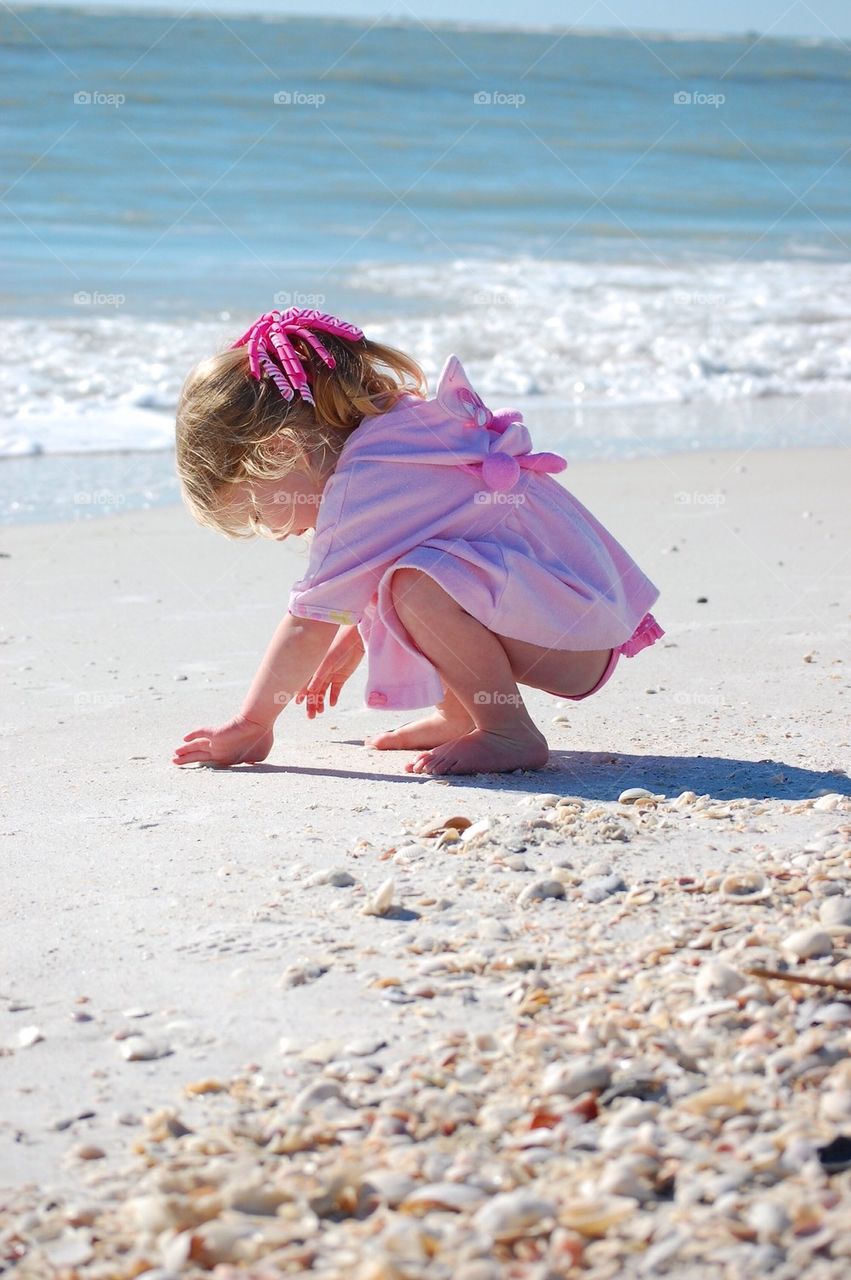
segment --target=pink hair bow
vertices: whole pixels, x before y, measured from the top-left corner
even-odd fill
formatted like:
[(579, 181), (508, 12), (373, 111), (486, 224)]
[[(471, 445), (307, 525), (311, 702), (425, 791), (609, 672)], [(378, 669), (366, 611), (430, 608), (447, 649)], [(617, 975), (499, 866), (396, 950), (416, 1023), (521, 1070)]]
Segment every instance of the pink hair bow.
[[(485, 427), (499, 439), (491, 441), (491, 450), (479, 465), (468, 464), (466, 468), (475, 474), (480, 464), (482, 481), (490, 490), (501, 491), (513, 488), (519, 478), (521, 469), (544, 473), (558, 473), (567, 468), (567, 461), (559, 455), (547, 452), (533, 453), (520, 451), (529, 439), (520, 410), (508, 409), (493, 413), (483, 402), (477, 392), (463, 385), (457, 392), (458, 400), (469, 415), (465, 424), (470, 427)], [(516, 440), (510, 435), (508, 439), (503, 439), (511, 426), (519, 424), (521, 432)], [(513, 452), (512, 445), (519, 451)]]
[(315, 404), (305, 371), (290, 337), (301, 337), (309, 344), (330, 370), (335, 367), (335, 360), (312, 330), (316, 330), (351, 340), (358, 340), (364, 337), (362, 330), (338, 318), (315, 310), (292, 307), (284, 312), (274, 311), (264, 314), (239, 338), (230, 345), (229, 350), (247, 344), (250, 375), (258, 380), (264, 372), (270, 376), (286, 401), (291, 401), (297, 391), (308, 403)]

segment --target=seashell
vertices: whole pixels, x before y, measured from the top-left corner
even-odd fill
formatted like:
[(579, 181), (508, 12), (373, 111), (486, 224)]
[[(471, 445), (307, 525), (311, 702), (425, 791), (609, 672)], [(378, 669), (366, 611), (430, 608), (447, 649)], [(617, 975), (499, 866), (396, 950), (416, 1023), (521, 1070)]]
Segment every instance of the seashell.
[(344, 868), (337, 867), (320, 870), (309, 877), (304, 883), (305, 887), (314, 887), (324, 885), (331, 885), (335, 887), (349, 887), (356, 883), (355, 878)]
[(745, 903), (750, 903), (767, 899), (771, 894), (771, 888), (765, 877), (759, 871), (743, 871), (731, 873), (723, 877), (718, 890), (722, 898), (728, 902)]
[(40, 1042), (44, 1041), (44, 1036), (39, 1027), (33, 1025), (24, 1027), (19, 1030), (17, 1039), (20, 1047), (30, 1047)]
[(524, 1235), (544, 1220), (555, 1216), (555, 1207), (551, 1202), (540, 1198), (531, 1192), (522, 1189), (496, 1195), (476, 1212), (472, 1219), (472, 1225), (493, 1239), (502, 1240)]
[(695, 993), (701, 1000), (711, 996), (729, 996), (738, 991), (747, 984), (747, 979), (736, 970), (714, 959), (702, 964), (695, 979)]
[(764, 1199), (753, 1204), (746, 1214), (746, 1220), (749, 1226), (753, 1228), (760, 1240), (774, 1240), (781, 1236), (792, 1223), (783, 1206)]
[(796, 931), (783, 940), (782, 947), (799, 959), (805, 959), (832, 955), (833, 947), (830, 935), (825, 931), (814, 926), (809, 926)]
[(563, 1094), (569, 1097), (577, 1097), (592, 1090), (605, 1090), (611, 1082), (611, 1070), (608, 1065), (585, 1055), (568, 1062), (558, 1061), (550, 1064), (546, 1069), (541, 1080), (541, 1091), (545, 1094)]
[(132, 1198), (126, 1201), (120, 1210), (121, 1218), (127, 1221), (129, 1226), (134, 1227), (143, 1232), (154, 1234), (188, 1225), (186, 1221), (186, 1208), (178, 1196), (156, 1195), (152, 1194)]
[(837, 1123), (845, 1123), (851, 1120), (851, 1089), (838, 1089), (826, 1092), (822, 1095), (820, 1103), (821, 1114), (828, 1120)]
[(82, 1144), (73, 1149), (72, 1155), (77, 1159), (83, 1161), (92, 1161), (105, 1158), (106, 1154), (104, 1150), (100, 1147), (92, 1144)]
[(416, 1187), (414, 1180), (405, 1174), (389, 1169), (372, 1170), (364, 1176), (364, 1186), (372, 1191), (391, 1208), (396, 1208)]
[(477, 1258), (461, 1265), (454, 1273), (454, 1280), (503, 1280), (505, 1274), (502, 1265), (490, 1260)]
[(812, 807), (815, 811), (833, 811), (839, 806), (843, 798), (839, 793), (830, 793), (816, 799)]
[(519, 895), (517, 901), (519, 905), (524, 906), (532, 902), (539, 901), (549, 898), (565, 898), (566, 893), (564, 884), (559, 880), (552, 878), (546, 878), (537, 880), (525, 887)]
[(466, 830), (472, 826), (472, 822), (469, 818), (462, 816), (455, 816), (439, 822), (430, 824), (418, 832), (419, 838), (431, 838), (437, 836), (451, 828), (459, 832)]
[(470, 841), (480, 835), (487, 833), (491, 828), (491, 821), (487, 818), (483, 818), (473, 823), (461, 832), (461, 837), (464, 842)]
[(92, 1260), (94, 1253), (92, 1232), (87, 1230), (71, 1230), (64, 1233), (44, 1246), (44, 1254), (52, 1268), (62, 1268), (62, 1274), (67, 1275), (66, 1268), (74, 1269)]
[(818, 1009), (813, 1013), (812, 1020), (813, 1024), (847, 1025), (851, 1023), (851, 1004), (839, 1002), (832, 1002)]
[(585, 880), (582, 886), (582, 895), (585, 901), (594, 904), (602, 902), (613, 894), (625, 891), (628, 887), (620, 875), (615, 873), (608, 875), (592, 876)]
[(122, 1058), (126, 1061), (150, 1061), (160, 1059), (171, 1055), (173, 1051), (169, 1045), (162, 1042), (155, 1042), (140, 1036), (135, 1036), (121, 1042), (119, 1051)]
[(717, 1108), (739, 1112), (746, 1108), (748, 1101), (747, 1095), (743, 1088), (730, 1082), (726, 1082), (707, 1087), (689, 1095), (680, 1102), (681, 1108), (693, 1114), (705, 1115)]
[(657, 896), (656, 890), (652, 888), (645, 888), (635, 887), (628, 892), (624, 899), (624, 904), (638, 906), (647, 905), (653, 902)]
[(276, 1215), (280, 1205), (291, 1200), (291, 1194), (283, 1188), (270, 1185), (261, 1181), (234, 1182), (223, 1188), (222, 1201), (225, 1207), (246, 1215), (263, 1216), (272, 1216)]
[(307, 1114), (311, 1108), (330, 1099), (337, 1101), (344, 1101), (339, 1084), (331, 1079), (320, 1079), (312, 1082), (303, 1088), (294, 1098), (291, 1104), (291, 1111), (295, 1114)]
[(638, 1209), (638, 1201), (631, 1197), (611, 1195), (585, 1198), (566, 1199), (558, 1214), (558, 1222), (579, 1232), (586, 1237), (597, 1238), (604, 1236), (610, 1228), (622, 1222)]
[(607, 1165), (600, 1180), (600, 1190), (613, 1195), (631, 1197), (640, 1203), (655, 1200), (655, 1194), (648, 1183), (637, 1174), (633, 1161), (625, 1158)]
[(288, 966), (281, 978), (282, 986), (289, 988), (307, 985), (317, 980), (328, 971), (328, 966), (320, 964), (296, 964)]
[(379, 1051), (387, 1045), (387, 1040), (380, 1036), (365, 1036), (350, 1041), (343, 1046), (342, 1053), (358, 1057), (368, 1057)]
[(417, 1187), (409, 1193), (399, 1206), (401, 1211), (426, 1211), (434, 1209), (444, 1209), (455, 1212), (462, 1212), (479, 1205), (487, 1194), (479, 1188), (460, 1183), (446, 1182), (439, 1182)]
[(819, 904), (819, 919), (821, 923), (829, 927), (834, 926), (844, 928), (851, 928), (851, 898), (837, 895), (827, 897)]
[(184, 1087), (184, 1092), (188, 1098), (207, 1094), (223, 1092), (226, 1091), (227, 1086), (217, 1079), (211, 1078), (206, 1078), (196, 1081), (187, 1083)]
[(732, 999), (721, 999), (710, 1003), (693, 1006), (682, 1011), (679, 1015), (679, 1021), (684, 1025), (689, 1026), (704, 1018), (709, 1018), (724, 1013), (728, 1013), (738, 1009), (738, 1003)]
[(630, 804), (642, 799), (656, 799), (653, 793), (645, 788), (637, 787), (628, 788), (621, 792), (618, 797), (618, 803), (623, 804)]
[(684, 809), (693, 805), (697, 799), (696, 794), (692, 791), (684, 791), (671, 803), (671, 807), (678, 810)]
[(395, 881), (389, 877), (368, 900), (362, 910), (362, 915), (373, 916), (384, 916), (393, 908), (395, 889)]

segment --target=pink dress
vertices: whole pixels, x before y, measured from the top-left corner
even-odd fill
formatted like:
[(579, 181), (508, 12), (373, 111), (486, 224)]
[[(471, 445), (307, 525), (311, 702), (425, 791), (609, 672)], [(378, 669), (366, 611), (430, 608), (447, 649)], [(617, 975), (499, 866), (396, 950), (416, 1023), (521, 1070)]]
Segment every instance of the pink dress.
[(556, 454), (532, 452), (531, 438), (518, 410), (490, 411), (474, 391), (457, 356), (448, 357), (432, 399), (406, 394), (390, 412), (366, 418), (348, 438), (323, 493), (306, 575), (292, 586), (288, 607), (293, 615), (358, 626), (368, 654), (365, 705), (380, 709), (405, 709), (436, 705), (447, 692), (434, 665), (414, 646), (394, 609), (390, 585), (395, 569), (412, 566), (429, 574), (471, 615), (494, 633), (561, 650), (613, 649), (609, 665), (592, 693), (608, 679), (620, 655), (632, 656), (665, 633), (648, 611), (661, 593), (603, 525), (552, 474), (568, 464)]

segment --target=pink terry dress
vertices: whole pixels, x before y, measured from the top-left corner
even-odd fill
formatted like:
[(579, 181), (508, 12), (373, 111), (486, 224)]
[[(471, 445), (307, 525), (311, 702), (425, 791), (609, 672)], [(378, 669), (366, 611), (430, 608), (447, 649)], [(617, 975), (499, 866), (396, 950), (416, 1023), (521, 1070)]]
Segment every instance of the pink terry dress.
[(306, 575), (292, 586), (288, 607), (293, 615), (358, 626), (368, 654), (365, 705), (379, 709), (405, 709), (436, 705), (447, 692), (434, 665), (413, 645), (394, 608), (390, 587), (394, 570), (412, 566), (429, 574), (469, 613), (494, 633), (565, 651), (612, 649), (608, 666), (589, 696), (607, 682), (621, 654), (630, 657), (665, 634), (648, 610), (660, 592), (603, 525), (552, 474), (568, 465), (558, 454), (532, 452), (531, 438), (518, 410), (490, 411), (473, 389), (457, 356), (449, 355), (432, 399), (406, 394), (391, 411), (365, 419), (347, 439), (322, 497)]

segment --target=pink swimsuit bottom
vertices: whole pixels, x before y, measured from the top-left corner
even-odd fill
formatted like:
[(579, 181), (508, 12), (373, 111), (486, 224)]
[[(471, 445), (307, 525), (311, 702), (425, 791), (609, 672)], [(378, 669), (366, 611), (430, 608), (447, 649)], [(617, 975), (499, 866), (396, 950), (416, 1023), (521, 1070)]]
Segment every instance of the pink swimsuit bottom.
[(599, 691), (611, 677), (621, 655), (631, 657), (666, 634), (650, 612), (647, 612), (629, 639), (620, 645), (612, 649), (609, 660), (599, 680), (592, 688), (582, 695), (557, 695), (573, 700), (582, 700)]

